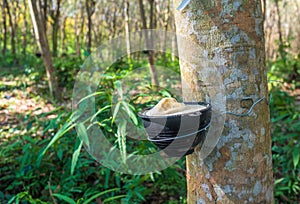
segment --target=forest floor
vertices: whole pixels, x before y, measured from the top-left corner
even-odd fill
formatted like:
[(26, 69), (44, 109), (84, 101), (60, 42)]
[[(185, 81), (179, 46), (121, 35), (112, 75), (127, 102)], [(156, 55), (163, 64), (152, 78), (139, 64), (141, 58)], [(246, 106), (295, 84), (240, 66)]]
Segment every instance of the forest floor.
[[(32, 128), (32, 120), (44, 120), (56, 117), (56, 115), (50, 113), (55, 110), (54, 106), (50, 102), (38, 95), (37, 91), (35, 88), (35, 84), (31, 81), (25, 76), (0, 76), (0, 136), (1, 134), (0, 141), (4, 140), (15, 135), (24, 135), (28, 130)], [(37, 130), (35, 134), (42, 135), (42, 130)]]

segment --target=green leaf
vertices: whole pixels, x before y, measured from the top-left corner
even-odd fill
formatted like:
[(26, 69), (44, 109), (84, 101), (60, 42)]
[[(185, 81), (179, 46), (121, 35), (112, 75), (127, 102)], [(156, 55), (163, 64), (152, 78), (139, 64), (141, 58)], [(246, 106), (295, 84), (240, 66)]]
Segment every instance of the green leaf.
[(58, 148), (57, 155), (60, 161), (61, 160), (62, 162), (63, 154), (63, 150), (60, 148), (59, 150)]
[(123, 98), (123, 93), (121, 81), (118, 80), (114, 82), (116, 88), (119, 96), (122, 98)]
[(118, 139), (118, 144), (123, 162), (126, 162), (126, 158), (127, 154), (126, 149), (126, 128), (127, 122), (126, 120), (122, 120), (118, 125), (117, 135)]
[(118, 102), (116, 105), (115, 109), (114, 110), (113, 116), (111, 124), (113, 124), (116, 118), (118, 111), (119, 111), (121, 102)]
[(75, 169), (80, 153), (83, 143), (83, 141), (81, 141), (78, 147), (74, 152), (72, 157), (71, 170), (71, 175), (73, 175)]
[(118, 188), (113, 188), (115, 189), (110, 189), (96, 194), (88, 199), (84, 202), (83, 203), (83, 204), (87, 204), (91, 202), (93, 200), (107, 193), (114, 192), (112, 191), (117, 191), (120, 189)]
[(277, 179), (274, 184), (276, 185), (280, 183), (284, 180), (286, 179), (284, 178), (279, 178), (281, 179)]
[(91, 121), (93, 121), (97, 116), (98, 115), (107, 109), (111, 108), (111, 105), (108, 105), (104, 107), (99, 110), (94, 114), (90, 120)]
[(109, 182), (111, 171), (110, 169), (106, 169), (105, 177), (104, 188), (108, 188), (109, 186)]
[(117, 200), (121, 198), (125, 198), (127, 196), (125, 195), (119, 195), (117, 196), (111, 197), (104, 200), (103, 203), (103, 204), (111, 201)]
[(297, 148), (295, 148), (293, 152), (293, 160), (294, 168), (296, 168), (299, 162), (300, 156), (300, 150)]
[(285, 114), (281, 115), (276, 118), (272, 118), (271, 121), (272, 123), (276, 123), (287, 117), (289, 117), (289, 114)]
[(89, 140), (88, 136), (87, 131), (83, 123), (79, 123), (77, 126), (78, 134), (79, 138), (83, 141), (86, 146), (87, 144), (88, 149), (90, 146)]
[(96, 92), (94, 93), (93, 93), (81, 99), (77, 104), (81, 104), (80, 103), (87, 99), (98, 95), (102, 95), (103, 94), (104, 96), (105, 92)]
[(141, 200), (145, 201), (145, 198), (138, 192), (136, 192), (136, 194)]
[(65, 201), (66, 202), (70, 204), (76, 204), (76, 202), (71, 198), (67, 196), (59, 194), (54, 194), (52, 195), (60, 199)]
[(14, 196), (8, 201), (8, 204), (11, 204), (16, 200), (17, 196), (18, 195)]
[(164, 89), (159, 92), (165, 97), (172, 97), (172, 95), (170, 94), (171, 93), (166, 90)]
[(70, 122), (65, 123), (62, 127), (55, 135), (46, 147), (39, 155), (37, 161), (37, 165), (39, 166), (42, 159), (42, 158), (49, 148), (57, 141), (66, 133), (72, 129), (77, 125), (72, 123), (74, 122), (72, 121), (68, 121)]
[(138, 124), (138, 120), (135, 114), (130, 107), (130, 105), (124, 101), (122, 101), (122, 103), (127, 113), (133, 122), (137, 127)]

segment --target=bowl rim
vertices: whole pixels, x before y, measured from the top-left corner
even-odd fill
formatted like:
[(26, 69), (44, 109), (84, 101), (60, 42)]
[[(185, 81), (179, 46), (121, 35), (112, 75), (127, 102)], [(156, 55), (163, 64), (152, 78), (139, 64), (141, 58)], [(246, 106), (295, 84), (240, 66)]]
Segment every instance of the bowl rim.
[[(138, 116), (143, 119), (167, 119), (179, 117), (192, 115), (190, 114), (199, 113), (197, 112), (203, 113), (210, 110), (212, 107), (210, 103), (204, 102), (200, 101), (202, 102), (183, 102), (184, 104), (189, 105), (199, 105), (206, 106), (206, 108), (193, 112), (181, 114), (178, 114), (166, 116), (160, 115), (162, 116), (150, 116), (145, 114), (146, 111), (148, 111), (154, 107), (155, 106), (147, 108), (139, 112), (138, 111)], [(197, 116), (199, 116), (198, 114)]]

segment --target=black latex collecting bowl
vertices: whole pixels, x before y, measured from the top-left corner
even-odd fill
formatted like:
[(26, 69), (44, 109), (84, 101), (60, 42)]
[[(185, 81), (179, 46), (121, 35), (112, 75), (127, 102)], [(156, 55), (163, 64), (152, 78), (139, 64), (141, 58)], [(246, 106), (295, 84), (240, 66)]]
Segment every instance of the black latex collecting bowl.
[(174, 115), (158, 116), (150, 116), (145, 114), (152, 108), (139, 112), (138, 116), (141, 118), (145, 129), (148, 135), (148, 139), (165, 152), (169, 156), (173, 156), (178, 157), (193, 153), (194, 149), (197, 145), (202, 144), (206, 137), (210, 123), (211, 119), (211, 106), (209, 103), (201, 102), (185, 102), (186, 105), (200, 105), (205, 107), (204, 109), (193, 112), (181, 114)]

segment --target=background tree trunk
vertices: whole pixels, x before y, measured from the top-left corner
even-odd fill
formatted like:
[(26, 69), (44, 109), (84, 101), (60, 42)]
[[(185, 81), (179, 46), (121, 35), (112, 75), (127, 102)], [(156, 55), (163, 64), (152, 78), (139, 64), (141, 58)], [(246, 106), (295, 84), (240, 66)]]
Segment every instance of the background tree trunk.
[[(227, 110), (236, 113), (243, 113), (248, 111), (253, 102), (263, 97), (268, 98), (265, 61), (264, 44), (263, 17), (260, 0), (241, 1), (233, 3), (230, 1), (210, 0), (208, 1), (192, 1), (183, 12), (175, 12), (176, 27), (177, 33), (186, 37), (203, 48), (205, 57), (208, 61), (216, 63), (217, 69), (222, 73), (223, 83), (227, 84), (225, 93), (227, 101)], [(196, 149), (194, 154), (187, 156), (188, 203), (273, 203), (273, 185), (269, 109), (266, 99), (255, 107), (253, 112), (250, 116), (242, 117), (227, 114), (224, 130), (216, 146), (209, 156), (203, 160), (201, 159), (200, 150)], [(183, 80), (187, 83), (191, 90), (184, 92), (184, 100), (203, 100), (203, 93), (198, 94), (204, 87), (199, 87), (208, 80), (212, 81), (218, 79), (208, 79), (200, 76), (205, 70), (201, 69), (203, 62), (199, 61), (195, 64), (181, 62), (181, 72)], [(196, 54), (182, 49), (189, 46), (178, 43), (180, 52), (183, 56), (197, 56)], [(175, 8), (182, 0), (174, 0)]]
[[(74, 24), (75, 34), (75, 41), (76, 55), (79, 56), (80, 56), (80, 35), (81, 31), (79, 21), (80, 16), (83, 16), (83, 8), (80, 3), (80, 2), (75, 1), (75, 8), (79, 3), (80, 7), (80, 11), (79, 14), (75, 15), (74, 23), (75, 25)], [(83, 20), (82, 17), (81, 19)]]
[(92, 21), (92, 17), (95, 11), (95, 7), (96, 3), (94, 0), (86, 0), (86, 7), (88, 22), (88, 46), (87, 50), (89, 54), (91, 53), (92, 41), (92, 25), (93, 25)]
[(7, 33), (8, 33), (7, 29), (6, 14), (5, 8), (6, 2), (6, 0), (3, 0), (2, 2), (3, 4), (1, 5), (2, 11), (2, 15), (3, 31), (4, 29), (3, 36), (3, 47), (2, 54), (5, 55), (6, 55), (7, 47)]
[(26, 56), (27, 44), (27, 30), (28, 26), (27, 15), (27, 5), (26, 0), (23, 1), (24, 7), (23, 14), (24, 22), (22, 30), (23, 40), (22, 46), (23, 48), (22, 53), (24, 57)]
[(52, 53), (55, 58), (57, 56), (58, 40), (59, 23), (60, 17), (60, 12), (61, 0), (57, 0), (56, 5), (52, 5), (51, 11), (50, 14), (51, 17), (53, 22), (52, 23)]
[(277, 23), (278, 28), (279, 42), (279, 50), (278, 48), (279, 53), (283, 60), (284, 58), (285, 60), (284, 48), (284, 44), (282, 35), (281, 22), (281, 14), (278, 2), (278, 0), (273, 1), (275, 2), (276, 11), (278, 16)]
[(14, 60), (15, 60), (16, 55), (15, 38), (15, 27), (13, 21), (10, 7), (7, 0), (4, 0), (4, 4), (7, 11), (9, 23), (11, 30), (10, 36), (11, 40), (11, 52), (13, 56)]
[(61, 31), (62, 29), (61, 34), (61, 49), (63, 53), (67, 53), (68, 51), (68, 47), (66, 45), (67, 32), (66, 31), (66, 24), (68, 17), (66, 16), (65, 15), (62, 22)]
[(131, 48), (130, 39), (130, 31), (129, 18), (130, 4), (129, 0), (124, 0), (124, 9), (125, 25), (125, 30), (126, 42), (127, 56), (128, 62), (131, 67), (132, 70), (131, 50), (130, 52)]
[(60, 93), (58, 89), (57, 81), (54, 75), (54, 71), (52, 62), (52, 58), (48, 42), (46, 35), (46, 32), (44, 27), (44, 23), (41, 19), (41, 14), (38, 9), (37, 6), (36, 1), (32, 0), (28, 0), (28, 3), (30, 11), (32, 22), (34, 28), (36, 39), (40, 49), (46, 69), (46, 72), (48, 80), (49, 87), (51, 95), (57, 98), (58, 100), (60, 97)]
[(48, 26), (47, 28), (48, 14), (48, 0), (40, 0), (38, 1), (40, 10), (39, 9), (40, 15), (40, 19), (41, 19), (43, 23), (43, 27), (45, 28), (45, 31), (47, 31)]
[[(152, 84), (154, 87), (158, 87), (159, 85), (159, 83), (155, 67), (154, 62), (154, 55), (153, 51), (148, 50), (147, 53), (149, 65), (149, 69), (151, 77)], [(139, 0), (140, 13), (143, 27), (143, 29), (147, 29), (147, 23), (145, 11), (144, 7), (143, 2), (142, 0)], [(145, 32), (146, 36), (146, 43), (149, 43), (149, 40), (147, 40), (151, 37), (150, 35), (149, 37), (147, 32)], [(152, 23), (151, 21), (150, 26)], [(145, 46), (149, 47), (148, 45)], [(149, 17), (152, 18), (152, 16)], [(152, 13), (153, 16), (153, 11)], [(153, 7), (153, 5), (151, 6)], [(153, 8), (151, 9), (153, 10)]]

